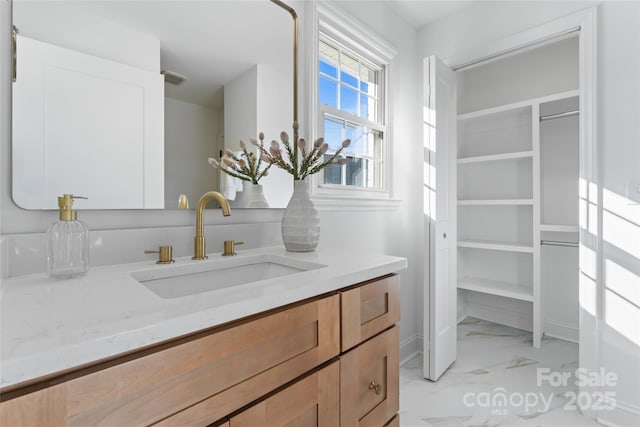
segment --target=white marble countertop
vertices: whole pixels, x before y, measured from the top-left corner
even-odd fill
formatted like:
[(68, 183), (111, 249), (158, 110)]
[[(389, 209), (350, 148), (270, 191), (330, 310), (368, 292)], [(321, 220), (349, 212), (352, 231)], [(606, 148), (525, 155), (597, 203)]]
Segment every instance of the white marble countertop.
[(132, 272), (159, 270), (197, 263), (219, 263), (231, 259), (213, 253), (207, 261), (193, 261), (189, 257), (177, 258), (175, 263), (168, 266), (157, 265), (152, 261), (92, 268), (85, 277), (63, 281), (50, 280), (45, 274), (28, 275), (2, 281), (0, 288), (0, 387), (7, 389), (38, 378), (107, 358), (318, 295), (387, 274), (404, 270), (407, 265), (406, 259), (390, 256), (365, 254), (355, 251), (323, 248), (313, 252), (301, 253), (286, 252), (283, 247), (271, 247), (238, 252), (234, 260), (260, 255), (285, 256), (296, 261), (323, 264), (320, 268), (290, 275), (177, 298), (165, 299), (152, 292), (133, 278)]

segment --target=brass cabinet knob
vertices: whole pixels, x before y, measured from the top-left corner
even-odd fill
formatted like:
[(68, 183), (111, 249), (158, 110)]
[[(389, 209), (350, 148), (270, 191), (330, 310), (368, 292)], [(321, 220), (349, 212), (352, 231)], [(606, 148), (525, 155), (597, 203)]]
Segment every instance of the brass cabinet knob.
[(222, 256), (232, 256), (236, 255), (235, 248), (236, 245), (241, 245), (245, 243), (242, 241), (238, 241), (226, 240), (225, 242), (224, 240), (223, 251)]
[(381, 393), (382, 389), (382, 388), (381, 384), (378, 384), (374, 381), (373, 381), (369, 384), (368, 389), (374, 391), (376, 395), (379, 395)]
[(172, 246), (160, 246), (158, 250), (145, 250), (144, 253), (149, 254), (155, 253), (159, 254), (159, 258), (156, 264), (167, 264), (175, 262), (172, 257)]

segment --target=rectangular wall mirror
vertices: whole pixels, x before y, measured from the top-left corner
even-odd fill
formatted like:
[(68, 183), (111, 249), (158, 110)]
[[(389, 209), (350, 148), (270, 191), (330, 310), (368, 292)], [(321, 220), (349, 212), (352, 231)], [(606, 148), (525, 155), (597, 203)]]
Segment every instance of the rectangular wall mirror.
[[(268, 0), (228, 1), (51, 1), (13, 0), (13, 24), (16, 30), (16, 78), (13, 84), (13, 199), (19, 207), (32, 210), (57, 209), (57, 196), (68, 193), (89, 197), (79, 209), (177, 209), (181, 195), (185, 195), (192, 209), (205, 191), (217, 190), (234, 199), (242, 186), (208, 164), (208, 157), (219, 159), (223, 148), (240, 151), (239, 142), (264, 132), (268, 140), (277, 139), (282, 130), (290, 130), (293, 116), (292, 96), (293, 22), (288, 12)], [(292, 190), (291, 177), (273, 167), (261, 182), (270, 207), (285, 208)]]

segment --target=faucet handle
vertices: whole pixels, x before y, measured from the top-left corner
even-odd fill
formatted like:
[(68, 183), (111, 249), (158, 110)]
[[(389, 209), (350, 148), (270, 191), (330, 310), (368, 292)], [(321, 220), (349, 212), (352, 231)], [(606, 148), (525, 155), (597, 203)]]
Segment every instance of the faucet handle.
[(159, 253), (159, 260), (155, 263), (160, 264), (169, 264), (175, 262), (172, 257), (172, 246), (160, 246), (158, 250), (145, 250), (144, 253), (146, 254)]
[(224, 243), (223, 247), (224, 251), (223, 250), (222, 256), (232, 256), (236, 255), (235, 248), (236, 245), (240, 245), (244, 244), (244, 241), (240, 241), (226, 240)]

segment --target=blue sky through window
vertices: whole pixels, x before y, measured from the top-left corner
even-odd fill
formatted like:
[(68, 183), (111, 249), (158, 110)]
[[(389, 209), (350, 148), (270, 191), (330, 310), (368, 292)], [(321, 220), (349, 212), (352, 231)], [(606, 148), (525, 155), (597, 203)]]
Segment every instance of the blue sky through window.
[[(319, 99), (322, 104), (350, 113), (369, 120), (375, 121), (374, 113), (376, 109), (372, 108), (376, 100), (370, 96), (375, 93), (375, 82), (359, 80), (357, 73), (352, 73), (345, 70), (338, 71), (338, 66), (332, 63), (330, 59), (321, 56), (319, 59)], [(360, 66), (367, 70), (364, 77), (371, 80), (375, 73), (363, 66)], [(340, 77), (338, 80), (338, 73)]]

